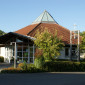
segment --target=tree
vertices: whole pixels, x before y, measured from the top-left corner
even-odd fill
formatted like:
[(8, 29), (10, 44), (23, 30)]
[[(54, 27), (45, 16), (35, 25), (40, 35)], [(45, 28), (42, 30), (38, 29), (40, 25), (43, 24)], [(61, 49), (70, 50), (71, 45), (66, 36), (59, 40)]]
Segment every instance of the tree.
[(54, 58), (60, 55), (60, 51), (63, 47), (64, 46), (64, 42), (63, 44), (60, 37), (59, 39), (57, 36), (57, 32), (56, 30), (54, 34), (52, 34), (49, 32), (48, 31), (46, 28), (44, 31), (40, 33), (39, 30), (35, 36), (36, 39), (34, 41), (35, 45), (39, 48), (38, 49), (42, 50), (43, 55), (45, 59), (49, 59), (49, 60)]
[(81, 52), (85, 52), (85, 31), (83, 31), (83, 33), (82, 31), (80, 35), (82, 36), (80, 47), (80, 50)]
[(1, 30), (0, 31), (0, 36), (5, 34), (5, 32)]

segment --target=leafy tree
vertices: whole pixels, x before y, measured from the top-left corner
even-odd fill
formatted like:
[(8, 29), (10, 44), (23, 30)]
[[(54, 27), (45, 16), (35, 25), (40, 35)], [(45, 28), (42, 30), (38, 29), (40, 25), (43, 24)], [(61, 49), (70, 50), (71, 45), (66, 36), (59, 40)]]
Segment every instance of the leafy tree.
[(85, 31), (81, 32), (80, 34), (82, 37), (80, 46), (80, 50), (81, 52), (85, 52)]
[(0, 36), (5, 34), (5, 32), (1, 30), (0, 31)]
[(85, 31), (81, 32), (80, 31), (80, 36), (84, 36), (85, 35)]
[(61, 38), (58, 38), (57, 36), (57, 32), (56, 30), (54, 34), (52, 34), (49, 32), (48, 31), (46, 28), (44, 31), (40, 33), (39, 30), (35, 36), (36, 39), (34, 41), (35, 45), (39, 48), (38, 49), (42, 50), (43, 55), (45, 59), (46, 60), (50, 60), (60, 55), (60, 50), (63, 48), (64, 44), (63, 42), (62, 44)]

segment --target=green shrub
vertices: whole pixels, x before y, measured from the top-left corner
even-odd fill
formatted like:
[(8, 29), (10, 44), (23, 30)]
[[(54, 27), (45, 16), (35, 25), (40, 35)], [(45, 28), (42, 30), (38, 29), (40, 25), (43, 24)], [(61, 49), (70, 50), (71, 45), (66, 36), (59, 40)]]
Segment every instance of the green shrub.
[(0, 56), (0, 62), (4, 62), (4, 57), (2, 56)]
[(16, 68), (10, 67), (8, 68), (3, 68), (5, 69), (1, 70), (1, 73), (21, 73), (22, 72), (21, 68)]
[(43, 67), (43, 69), (47, 70), (45, 71), (54, 72), (58, 72), (67, 71), (65, 72), (69, 71), (67, 72), (74, 71), (85, 71), (85, 63), (83, 61), (82, 63), (78, 62), (66, 61), (57, 61), (55, 62), (46, 62)]
[(23, 63), (18, 64), (18, 68), (21, 68), (23, 73), (31, 73), (42, 72), (42, 69), (36, 68), (34, 64), (28, 64), (25, 62)]
[(23, 63), (24, 65), (23, 70), (27, 70), (27, 64), (25, 60)]
[(32, 73), (43, 72), (43, 70), (41, 69), (36, 68), (33, 64), (27, 64), (27, 68), (25, 69), (20, 68), (19, 66), (21, 66), (22, 68), (23, 64), (22, 63), (18, 65), (18, 68), (12, 68), (14, 67), (7, 68), (3, 68), (5, 69), (1, 70), (1, 73)]
[(60, 59), (56, 58), (56, 59), (53, 60), (55, 61), (70, 61), (67, 59)]
[(43, 68), (38, 68), (33, 64), (27, 64), (24, 62), (25, 63), (20, 63), (18, 66), (18, 68), (12, 68), (14, 67), (4, 69), (0, 72), (3, 73), (30, 73), (43, 72), (72, 72), (77, 71), (75, 72), (80, 71), (85, 71), (85, 62), (79, 62), (65, 61), (58, 61), (54, 62), (50, 61), (49, 62), (45, 62), (43, 66), (41, 67)]
[(43, 70), (39, 68), (35, 68), (37, 67), (33, 64), (27, 64), (27, 72), (30, 73), (42, 72)]
[(85, 71), (85, 62), (81, 62), (80, 67), (81, 70), (84, 71)]
[(22, 63), (18, 64), (18, 67), (22, 69), (23, 70), (27, 70), (27, 63), (25, 61)]
[(80, 60), (80, 62), (85, 62), (85, 59), (81, 59), (83, 60)]
[(27, 72), (32, 73), (42, 72), (42, 69), (39, 69), (35, 67), (28, 67)]
[(44, 64), (45, 63), (44, 58), (43, 56), (36, 58), (34, 62), (35, 67), (38, 68), (42, 68)]
[(22, 69), (24, 68), (24, 64), (23, 63), (19, 63), (17, 67), (18, 67)]
[(35, 67), (35, 65), (31, 63), (29, 64), (27, 64), (27, 68), (34, 67)]

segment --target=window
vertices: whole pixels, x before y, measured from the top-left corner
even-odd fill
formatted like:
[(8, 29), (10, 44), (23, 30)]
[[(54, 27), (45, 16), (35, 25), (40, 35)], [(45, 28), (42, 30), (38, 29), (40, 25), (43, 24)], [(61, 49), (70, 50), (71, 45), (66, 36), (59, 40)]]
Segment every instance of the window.
[(21, 59), (26, 58), (28, 57), (28, 46), (29, 45), (25, 46), (21, 44), (22, 45), (18, 44), (17, 47), (17, 56), (23, 58)]
[(75, 48), (72, 48), (72, 56), (75, 56)]
[(30, 56), (32, 59), (33, 55), (33, 47), (30, 47)]
[[(32, 46), (28, 48), (28, 45), (19, 44), (17, 45), (17, 55), (19, 60), (22, 59), (23, 62), (24, 60), (27, 62), (28, 61), (28, 54), (30, 58), (29, 58), (30, 60), (29, 60), (30, 62), (33, 62), (33, 46)], [(28, 52), (28, 51), (30, 51)], [(29, 52), (31, 52), (29, 53)]]
[[(21, 61), (19, 60), (23, 61), (27, 61), (25, 62), (30, 61), (30, 63), (33, 63), (33, 46), (28, 46), (28, 44), (22, 44), (18, 43), (17, 46), (17, 58), (18, 56), (17, 60)], [(28, 61), (28, 59), (29, 59), (29, 60)]]
[(22, 57), (22, 52), (17, 52), (17, 56), (20, 57)]
[(24, 47), (23, 46), (23, 51), (28, 52), (28, 46)]
[(65, 48), (65, 56), (69, 56), (69, 48)]
[(23, 57), (28, 57), (28, 52), (23, 52)]
[(22, 51), (22, 47), (18, 47), (17, 50), (18, 51)]
[(30, 58), (30, 63), (33, 63), (33, 58)]

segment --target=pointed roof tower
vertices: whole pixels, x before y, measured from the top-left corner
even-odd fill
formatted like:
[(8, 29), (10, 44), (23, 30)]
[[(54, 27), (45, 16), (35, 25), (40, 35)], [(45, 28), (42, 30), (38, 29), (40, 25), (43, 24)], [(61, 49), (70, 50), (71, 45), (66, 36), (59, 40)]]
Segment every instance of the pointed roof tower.
[(42, 23), (47, 23), (58, 24), (50, 14), (45, 10), (33, 23), (31, 24)]

